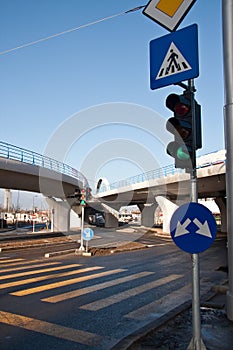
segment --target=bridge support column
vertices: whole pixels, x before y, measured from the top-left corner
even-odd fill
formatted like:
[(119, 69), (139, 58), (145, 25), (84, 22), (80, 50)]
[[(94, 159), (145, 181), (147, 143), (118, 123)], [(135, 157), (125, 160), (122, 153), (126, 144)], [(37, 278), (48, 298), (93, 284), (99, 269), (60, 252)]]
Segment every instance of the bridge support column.
[(111, 213), (109, 213), (105, 212), (105, 227), (108, 228), (114, 228), (118, 227), (118, 219)]
[(154, 219), (155, 211), (157, 207), (157, 204), (155, 203), (151, 203), (149, 204), (145, 204), (143, 208), (143, 210), (141, 210), (141, 225), (147, 227), (153, 227), (154, 223)]
[(55, 199), (51, 198), (46, 198), (46, 200), (49, 206), (52, 211), (52, 225), (51, 229), (55, 232), (65, 232), (63, 233), (70, 231), (70, 211), (71, 209), (69, 204), (65, 201), (57, 202)]
[(170, 224), (171, 218), (174, 212), (178, 207), (179, 206), (175, 204), (166, 198), (162, 196), (159, 196), (155, 197), (156, 200), (163, 212), (163, 232), (170, 233)]
[(219, 208), (221, 216), (221, 232), (227, 232), (227, 213), (226, 202), (226, 198), (224, 197), (218, 197), (214, 199)]

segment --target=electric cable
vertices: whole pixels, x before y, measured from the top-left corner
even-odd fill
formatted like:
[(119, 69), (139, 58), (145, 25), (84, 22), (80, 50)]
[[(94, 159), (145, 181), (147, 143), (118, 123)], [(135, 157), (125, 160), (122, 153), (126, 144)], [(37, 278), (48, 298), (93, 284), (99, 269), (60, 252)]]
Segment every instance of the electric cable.
[(81, 25), (77, 27), (66, 30), (40, 39), (23, 44), (10, 49), (5, 50), (0, 52), (0, 55), (2, 55), (21, 49), (43, 42), (47, 41), (56, 37), (58, 37), (75, 31), (94, 25), (107, 20), (133, 12), (140, 10), (140, 9), (145, 7), (147, 5), (143, 5), (132, 9), (109, 16), (103, 18), (98, 20)]

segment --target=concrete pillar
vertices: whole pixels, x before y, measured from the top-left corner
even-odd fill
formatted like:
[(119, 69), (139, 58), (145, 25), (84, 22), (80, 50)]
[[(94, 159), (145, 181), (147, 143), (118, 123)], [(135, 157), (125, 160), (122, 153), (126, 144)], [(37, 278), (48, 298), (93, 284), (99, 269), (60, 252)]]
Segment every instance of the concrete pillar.
[(63, 233), (70, 231), (70, 211), (71, 209), (69, 203), (66, 201), (59, 201), (59, 202), (52, 198), (46, 198), (46, 200), (49, 206), (52, 211), (52, 222), (53, 232), (65, 232)]
[(118, 227), (118, 220), (113, 214), (105, 212), (104, 216), (105, 220), (105, 227), (108, 228), (114, 228)]
[(162, 196), (159, 196), (155, 197), (156, 200), (163, 212), (163, 232), (170, 233), (170, 224), (171, 218), (173, 214), (178, 207), (179, 206), (175, 204), (166, 198)]
[(73, 210), (71, 210), (70, 213), (70, 229), (82, 228), (81, 227), (81, 219), (79, 215)]
[(227, 213), (226, 202), (226, 198), (224, 197), (216, 197), (215, 200), (216, 203), (219, 208), (221, 216), (221, 232), (227, 232)]
[(153, 227), (154, 223), (154, 219), (155, 211), (158, 205), (155, 203), (151, 203), (149, 204), (145, 204), (143, 210), (141, 212), (141, 225), (147, 227)]

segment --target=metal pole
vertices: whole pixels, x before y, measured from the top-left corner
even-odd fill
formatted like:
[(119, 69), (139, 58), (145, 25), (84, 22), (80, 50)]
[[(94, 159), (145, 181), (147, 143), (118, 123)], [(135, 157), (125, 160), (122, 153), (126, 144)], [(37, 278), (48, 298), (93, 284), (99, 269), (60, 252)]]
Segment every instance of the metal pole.
[[(199, 259), (199, 254), (192, 254), (192, 318), (193, 332), (193, 336), (187, 350), (207, 350), (201, 338), (201, 328), (200, 305), (200, 282)], [(190, 173), (191, 185), (191, 202), (198, 202), (197, 174), (196, 167), (196, 124), (195, 101), (194, 93), (195, 89), (194, 84), (194, 80), (190, 79), (188, 83), (189, 85), (189, 91), (191, 99), (192, 119), (193, 146), (192, 163), (192, 168)]]
[(224, 73), (225, 95), (224, 118), (225, 128), (226, 158), (226, 186), (227, 208), (227, 226), (228, 248), (228, 271), (229, 289), (227, 295), (227, 318), (233, 321), (233, 199), (233, 175), (232, 177), (233, 169), (233, 98), (233, 0), (222, 0), (222, 19), (223, 41), (223, 57)]
[(82, 251), (86, 250), (85, 249), (83, 243), (83, 238), (84, 222), (84, 206), (82, 206), (81, 219), (81, 238), (79, 250)]
[(55, 209), (53, 207), (51, 210), (51, 232), (54, 232), (54, 213)]
[(86, 254), (88, 251), (88, 239), (86, 242)]

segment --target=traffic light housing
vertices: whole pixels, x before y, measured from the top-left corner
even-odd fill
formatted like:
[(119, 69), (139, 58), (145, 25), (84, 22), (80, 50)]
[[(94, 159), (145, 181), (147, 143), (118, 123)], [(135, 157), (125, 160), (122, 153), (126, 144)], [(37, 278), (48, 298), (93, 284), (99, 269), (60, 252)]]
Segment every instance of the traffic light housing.
[(194, 163), (194, 155), (196, 150), (202, 147), (201, 132), (201, 109), (199, 104), (194, 100), (194, 105), (192, 109), (190, 94), (185, 91), (182, 95), (170, 94), (166, 99), (166, 107), (170, 109), (173, 113), (173, 117), (169, 118), (166, 125), (167, 130), (174, 135), (174, 141), (170, 142), (167, 147), (167, 153), (172, 156), (175, 160), (175, 167), (184, 169), (188, 170), (192, 168)]
[(92, 197), (91, 190), (92, 192), (91, 188), (87, 187), (88, 188), (76, 188), (74, 192), (66, 197), (69, 198), (76, 199), (76, 203), (79, 205), (84, 206), (86, 206), (86, 201), (90, 200)]
[(87, 187), (86, 190), (86, 199), (87, 201), (91, 199), (92, 197), (91, 190), (92, 192), (91, 188)]
[(73, 193), (68, 195), (67, 198), (72, 198), (73, 199), (78, 198), (79, 201), (81, 197), (81, 192), (79, 188), (76, 188), (74, 192)]
[(74, 194), (74, 198), (76, 198), (80, 199), (81, 195), (81, 192), (79, 188), (76, 188)]
[(86, 204), (86, 189), (82, 188), (81, 191), (80, 204), (81, 206), (85, 206)]

